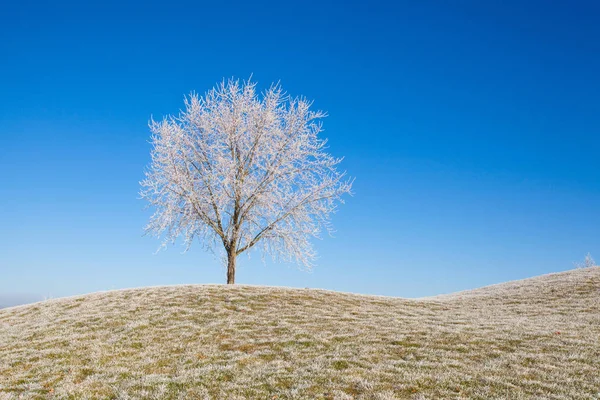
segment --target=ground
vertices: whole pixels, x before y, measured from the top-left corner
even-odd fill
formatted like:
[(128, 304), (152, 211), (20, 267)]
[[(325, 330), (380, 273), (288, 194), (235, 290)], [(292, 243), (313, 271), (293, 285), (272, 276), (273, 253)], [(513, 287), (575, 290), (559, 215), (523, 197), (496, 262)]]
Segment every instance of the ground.
[(416, 300), (347, 294), (320, 290), (243, 286), (195, 285), (122, 290), (54, 300), (0, 310), (0, 399), (383, 399), (600, 399), (600, 268), (594, 266), (450, 295)]

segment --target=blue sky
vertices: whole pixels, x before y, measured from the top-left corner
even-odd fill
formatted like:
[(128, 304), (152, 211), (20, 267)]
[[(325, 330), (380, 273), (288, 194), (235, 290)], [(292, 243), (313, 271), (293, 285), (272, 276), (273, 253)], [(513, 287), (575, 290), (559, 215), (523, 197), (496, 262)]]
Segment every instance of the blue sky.
[(432, 295), (568, 269), (588, 252), (600, 255), (600, 167), (600, 78), (600, 5), (596, 2), (494, 1), (418, 2), (192, 2), (4, 2), (0, 9), (0, 288), (1, 298), (40, 299), (118, 288), (168, 284), (225, 282), (225, 272), (218, 260), (197, 247), (185, 254), (176, 246), (154, 255), (160, 242), (142, 234), (150, 213), (138, 198), (139, 182), (149, 161), (148, 118), (178, 113), (186, 93), (206, 91), (225, 77), (250, 77), (264, 87), (277, 80), (291, 94), (313, 98), (315, 107), (329, 112), (324, 126), (332, 154), (345, 157), (342, 167), (355, 179), (354, 194), (333, 218), (338, 233), (315, 244), (321, 258), (311, 274), (286, 265), (262, 264), (258, 254), (239, 260), (238, 283), (325, 288), (335, 290), (409, 297)]

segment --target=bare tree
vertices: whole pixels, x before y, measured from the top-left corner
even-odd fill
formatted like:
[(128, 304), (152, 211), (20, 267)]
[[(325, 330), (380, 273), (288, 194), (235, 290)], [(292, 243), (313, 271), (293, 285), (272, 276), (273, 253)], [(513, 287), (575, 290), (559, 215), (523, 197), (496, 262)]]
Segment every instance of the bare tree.
[(578, 268), (587, 268), (596, 266), (596, 263), (589, 252), (588, 252), (583, 262), (575, 263), (575, 266)]
[(259, 96), (254, 83), (229, 79), (200, 97), (194, 93), (185, 99), (185, 109), (176, 117), (170, 116), (159, 122), (151, 120), (152, 144), (151, 163), (142, 182), (141, 195), (156, 209), (145, 231), (163, 238), (163, 247), (182, 236), (188, 250), (196, 237), (209, 250), (221, 250), (227, 265), (227, 284), (235, 283), (236, 256), (257, 246), (276, 260), (293, 261), (310, 269), (316, 255), (309, 239), (319, 237), (323, 229), (331, 233), (330, 217), (342, 195), (350, 193), (352, 182), (336, 169), (341, 160), (326, 153), (326, 142), (317, 136), (322, 130), (320, 119), (326, 116), (324, 112), (310, 110), (311, 103), (303, 98), (289, 98), (278, 85), (273, 85)]

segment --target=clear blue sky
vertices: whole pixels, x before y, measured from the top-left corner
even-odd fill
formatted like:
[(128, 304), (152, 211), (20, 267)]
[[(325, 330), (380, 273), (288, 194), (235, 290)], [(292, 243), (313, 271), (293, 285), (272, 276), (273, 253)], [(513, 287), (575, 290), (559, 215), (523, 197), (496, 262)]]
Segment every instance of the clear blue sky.
[(15, 1), (2, 3), (0, 15), (0, 296), (56, 297), (114, 288), (185, 283), (222, 283), (226, 275), (218, 260), (198, 247), (185, 254), (177, 247), (155, 254), (159, 241), (141, 234), (150, 214), (138, 198), (139, 182), (149, 161), (148, 118), (178, 113), (185, 93), (205, 91), (225, 77), (252, 78), (264, 87), (278, 80), (289, 93), (314, 99), (316, 107), (330, 113), (324, 125), (332, 154), (346, 157), (342, 167), (356, 178), (354, 194), (334, 217), (337, 235), (315, 243), (321, 259), (311, 274), (284, 265), (262, 264), (258, 255), (240, 260), (238, 283), (324, 288), (363, 293), (415, 297), (459, 290), (568, 269), (588, 252), (600, 259), (600, 45), (599, 2), (494, 1), (304, 2), (95, 2), (41, 2)]

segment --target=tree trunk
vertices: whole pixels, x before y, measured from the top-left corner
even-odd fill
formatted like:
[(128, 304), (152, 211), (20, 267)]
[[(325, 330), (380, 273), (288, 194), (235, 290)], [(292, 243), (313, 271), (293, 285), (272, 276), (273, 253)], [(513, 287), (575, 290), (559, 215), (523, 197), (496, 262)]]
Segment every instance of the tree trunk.
[(234, 284), (235, 282), (235, 276), (236, 260), (237, 254), (236, 256), (235, 251), (229, 251), (227, 255), (228, 256), (227, 277), (227, 284)]

